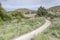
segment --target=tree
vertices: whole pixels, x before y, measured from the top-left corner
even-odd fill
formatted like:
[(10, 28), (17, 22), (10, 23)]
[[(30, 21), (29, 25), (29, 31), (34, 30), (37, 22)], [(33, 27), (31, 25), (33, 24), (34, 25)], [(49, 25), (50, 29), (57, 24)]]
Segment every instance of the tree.
[(5, 10), (3, 9), (1, 3), (0, 4), (0, 15), (1, 19), (3, 19), (5, 14)]
[(48, 13), (46, 9), (43, 7), (39, 7), (37, 11), (37, 15), (40, 16), (44, 16)]
[(0, 16), (2, 20), (7, 21), (5, 20), (10, 20), (11, 19), (9, 15), (7, 15), (7, 14), (3, 7), (2, 6), (1, 2), (0, 5)]

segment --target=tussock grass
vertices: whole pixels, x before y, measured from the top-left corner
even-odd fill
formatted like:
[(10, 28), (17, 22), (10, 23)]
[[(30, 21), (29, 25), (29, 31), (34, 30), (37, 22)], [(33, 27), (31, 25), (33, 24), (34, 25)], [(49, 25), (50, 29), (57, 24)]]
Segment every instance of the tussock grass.
[(33, 38), (33, 40), (60, 40), (60, 18), (54, 18), (52, 21), (52, 23), (49, 28), (39, 35)]
[(11, 40), (12, 38), (20, 36), (26, 33), (30, 32), (34, 30), (44, 23), (44, 18), (35, 18), (33, 19), (21, 19), (20, 21), (16, 20), (14, 20), (10, 22), (4, 22), (4, 24), (2, 25), (0, 25), (0, 40)]

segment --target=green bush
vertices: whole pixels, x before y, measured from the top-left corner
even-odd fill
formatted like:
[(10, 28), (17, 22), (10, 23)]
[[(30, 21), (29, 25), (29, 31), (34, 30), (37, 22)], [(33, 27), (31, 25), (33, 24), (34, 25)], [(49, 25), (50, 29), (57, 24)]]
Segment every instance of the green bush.
[(3, 23), (3, 21), (0, 16), (0, 25), (4, 24)]
[(3, 8), (0, 2), (0, 18), (5, 21), (10, 20), (11, 20), (11, 17), (8, 15), (7, 14), (5, 10)]
[(14, 19), (19, 19), (24, 18), (24, 17), (23, 13), (17, 11), (13, 11), (13, 12), (9, 14), (14, 18), (12, 19), (16, 18)]
[(39, 16), (43, 16), (47, 15), (48, 12), (47, 11), (44, 7), (40, 7), (39, 9), (38, 7), (37, 14)]

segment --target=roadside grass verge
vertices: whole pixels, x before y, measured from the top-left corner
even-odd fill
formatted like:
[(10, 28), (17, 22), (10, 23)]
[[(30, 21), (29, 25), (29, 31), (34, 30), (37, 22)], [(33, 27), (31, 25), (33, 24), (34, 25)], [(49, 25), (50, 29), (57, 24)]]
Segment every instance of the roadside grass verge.
[(34, 40), (60, 40), (60, 18), (56, 18), (52, 19), (52, 25), (51, 23), (50, 27), (48, 27), (45, 31), (33, 38), (31, 39)]
[(4, 24), (2, 25), (0, 25), (0, 40), (11, 40), (12, 38), (20, 36), (24, 34), (32, 31), (41, 26), (45, 21), (43, 17), (39, 17), (41, 18), (28, 19), (23, 19), (19, 21), (15, 20), (10, 22), (4, 22)]

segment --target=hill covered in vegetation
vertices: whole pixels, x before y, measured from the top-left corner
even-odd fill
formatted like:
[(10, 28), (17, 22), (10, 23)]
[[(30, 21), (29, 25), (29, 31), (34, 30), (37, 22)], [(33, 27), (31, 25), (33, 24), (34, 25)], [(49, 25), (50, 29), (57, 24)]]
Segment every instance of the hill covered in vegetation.
[(56, 14), (56, 15), (60, 15), (60, 6), (55, 6), (50, 8), (47, 10)]
[[(35, 10), (31, 10), (26, 8), (21, 8), (14, 10), (15, 11), (22, 12), (20, 13), (27, 14), (33, 14), (37, 12)], [(11, 12), (7, 12), (9, 13), (13, 12), (13, 11), (9, 11)]]
[[(12, 39), (13, 37), (16, 37), (20, 35), (22, 35), (29, 32), (34, 30), (39, 27), (40, 25), (42, 25), (45, 21), (44, 21), (45, 19), (44, 18), (51, 18), (49, 20), (53, 20), (52, 23), (51, 27), (49, 28), (49, 30), (47, 29), (47, 31), (43, 32), (43, 35), (40, 36), (38, 34), (37, 39), (35, 38), (33, 40), (40, 40), (39, 38), (43, 38), (41, 40), (45, 40), (46, 39), (47, 40), (48, 39), (49, 40), (48, 38), (48, 36), (51, 37), (53, 36), (54, 38), (60, 38), (60, 36), (57, 35), (60, 35), (59, 33), (60, 33), (59, 30), (60, 30), (59, 28), (60, 28), (60, 25), (59, 25), (60, 23), (58, 23), (56, 21), (60, 22), (58, 20), (60, 19), (56, 20), (54, 19), (56, 17), (56, 15), (52, 15), (51, 12), (54, 14), (54, 13), (59, 15), (60, 14), (60, 6), (52, 7), (51, 8), (47, 9), (44, 8), (44, 7), (39, 7), (38, 10), (35, 11), (35, 10), (26, 9), (26, 8), (20, 8), (20, 9), (17, 9), (13, 11), (10, 11), (10, 12), (6, 12), (0, 3), (0, 33), (1, 35), (0, 35), (0, 40), (9, 40)], [(34, 18), (32, 16), (34, 15), (31, 16), (32, 17), (32, 19), (29, 18), (24, 16), (25, 13), (27, 15), (27, 14), (36, 14), (36, 16), (34, 16)], [(58, 32), (56, 33), (56, 31)], [(49, 33), (49, 32), (51, 32)], [(47, 35), (49, 35), (47, 36)], [(49, 14), (50, 13), (50, 14)], [(29, 16), (29, 15), (28, 16)], [(9, 21), (10, 21), (10, 22)], [(51, 35), (51, 36), (50, 36)]]
[[(23, 14), (24, 14), (23, 12), (26, 12), (27, 11), (28, 13), (27, 14), (34, 14), (34, 13), (30, 13), (32, 11), (28, 9), (19, 9), (19, 10), (15, 10), (10, 12), (6, 12), (2, 6), (2, 5), (0, 5), (0, 33), (1, 35), (0, 35), (0, 40), (10, 40), (13, 39), (14, 37), (17, 37), (29, 32), (30, 32), (36, 29), (37, 28), (45, 22), (44, 20), (45, 20), (44, 17), (35, 17), (35, 18), (29, 19), (29, 18), (27, 19), (27, 17), (24, 16)], [(21, 10), (23, 11), (22, 13)], [(33, 12), (33, 11), (32, 12)], [(25, 14), (26, 14), (26, 13)]]

